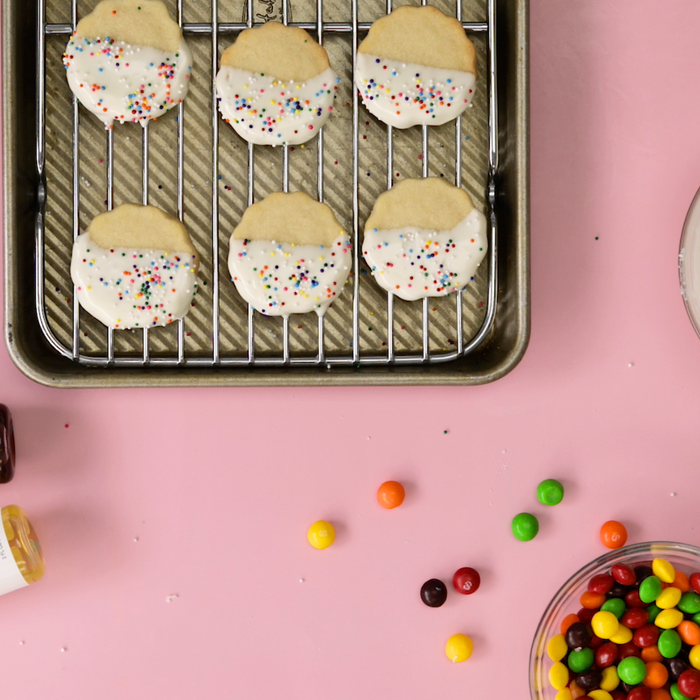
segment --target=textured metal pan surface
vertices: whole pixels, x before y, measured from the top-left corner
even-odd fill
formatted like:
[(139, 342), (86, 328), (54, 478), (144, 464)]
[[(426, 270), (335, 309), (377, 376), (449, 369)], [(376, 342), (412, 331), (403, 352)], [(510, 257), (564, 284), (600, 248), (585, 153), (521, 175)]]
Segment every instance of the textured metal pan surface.
[[(493, 182), (493, 212), (498, 222), (498, 253), (464, 292), (459, 316), (454, 296), (425, 304), (386, 300), (359, 259), (355, 277), (324, 318), (321, 349), (316, 315), (292, 316), (288, 323), (249, 313), (226, 274), (227, 241), (247, 204), (285, 186), (323, 197), (350, 231), (360, 230), (377, 196), (393, 181), (429, 174), (461, 183), (481, 209), (488, 212), (489, 156), (489, 102), (484, 89), (457, 129), (454, 123), (422, 132), (419, 128), (390, 132), (358, 105), (351, 79), (354, 40), (361, 39), (368, 24), (386, 12), (386, 4), (367, 0), (353, 2), (293, 0), (286, 10), (271, 0), (215, 2), (218, 31), (212, 32), (212, 2), (189, 0), (169, 3), (172, 14), (184, 23), (198, 72), (183, 110), (174, 110), (147, 129), (147, 168), (144, 173), (144, 132), (138, 125), (115, 126), (111, 148), (101, 123), (74, 105), (60, 57), (73, 21), (93, 8), (95, 0), (81, 0), (76, 6), (55, 0), (37, 4), (36, 13), (18, 11), (17, 2), (4, 0), (6, 337), (12, 356), (23, 371), (36, 380), (58, 386), (440, 383), (474, 384), (493, 380), (513, 368), (525, 350), (529, 330), (527, 58), (526, 54), (527, 4), (496, 3), (499, 161)], [(112, 334), (76, 306), (68, 269), (73, 235), (111, 202), (141, 201), (146, 191), (150, 203), (182, 216), (203, 258), (199, 293), (185, 322), (144, 334), (123, 331)], [(319, 140), (288, 150), (246, 146), (223, 122), (213, 126), (212, 82), (215, 60), (248, 21), (250, 7), (256, 20), (285, 19), (319, 31), (342, 82), (338, 109)], [(462, 0), (461, 20), (484, 25), (488, 17), (488, 0)], [(474, 31), (471, 36), (478, 49), (480, 76), (489, 73), (488, 31)], [(37, 92), (45, 95), (43, 139), (31, 138)], [(45, 62), (34, 65), (25, 57), (41, 43), (38, 26), (44, 29)], [(455, 15), (455, 0), (433, 3)], [(110, 152), (113, 156), (113, 178), (109, 179)]]

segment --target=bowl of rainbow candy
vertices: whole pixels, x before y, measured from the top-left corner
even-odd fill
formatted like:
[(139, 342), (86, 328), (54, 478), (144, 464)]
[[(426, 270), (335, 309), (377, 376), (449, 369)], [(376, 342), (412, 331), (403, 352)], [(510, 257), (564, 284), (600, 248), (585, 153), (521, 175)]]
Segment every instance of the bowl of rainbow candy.
[(700, 698), (700, 548), (690, 545), (668, 542), (639, 543), (614, 550), (594, 560), (577, 572), (561, 587), (548, 606), (538, 626), (530, 656), (530, 687), (532, 700), (682, 700)]

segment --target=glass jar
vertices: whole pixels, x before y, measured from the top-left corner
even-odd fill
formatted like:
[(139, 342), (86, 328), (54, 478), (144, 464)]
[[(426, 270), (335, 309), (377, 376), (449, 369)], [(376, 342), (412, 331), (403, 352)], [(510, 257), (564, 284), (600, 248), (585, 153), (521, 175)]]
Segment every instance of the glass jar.
[(700, 548), (691, 545), (669, 542), (647, 542), (633, 545), (609, 552), (589, 563), (572, 576), (558, 591), (547, 607), (537, 628), (530, 654), (530, 692), (532, 700), (554, 700), (557, 693), (550, 685), (548, 676), (549, 670), (553, 663), (547, 655), (547, 646), (550, 639), (559, 633), (562, 620), (566, 615), (577, 612), (581, 606), (579, 600), (582, 593), (586, 590), (590, 578), (600, 573), (608, 573), (614, 564), (625, 563), (633, 567), (642, 563), (650, 564), (654, 558), (661, 558), (670, 561), (675, 568), (687, 574), (700, 571)]
[(45, 565), (41, 547), (34, 529), (23, 510), (14, 504), (0, 509), (3, 526), (0, 530), (0, 595), (24, 587), (41, 579), (45, 572)]

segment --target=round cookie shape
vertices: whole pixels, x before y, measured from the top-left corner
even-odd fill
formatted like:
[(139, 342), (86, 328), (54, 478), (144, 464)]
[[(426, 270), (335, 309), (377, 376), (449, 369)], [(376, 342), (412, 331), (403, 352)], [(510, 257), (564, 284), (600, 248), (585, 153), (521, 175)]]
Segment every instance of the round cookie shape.
[(358, 48), (355, 70), (355, 84), (368, 111), (382, 121), (398, 128), (407, 128), (416, 125), (440, 125), (456, 118), (469, 106), (473, 97), (477, 78), (476, 51), (459, 21), (446, 15), (432, 5), (420, 6), (402, 6), (375, 22)]
[(216, 78), (216, 88), (220, 112), (224, 118), (241, 137), (252, 143), (260, 145), (294, 145), (304, 143), (315, 136), (331, 114), (339, 80), (337, 75), (330, 66), (326, 51), (303, 29), (284, 25), (277, 22), (268, 22), (258, 27), (244, 30), (222, 56), (220, 69)]
[(192, 55), (179, 26), (170, 16), (163, 2), (159, 0), (102, 0), (91, 13), (80, 21), (64, 52), (63, 59), (69, 86), (80, 102), (110, 129), (114, 121), (146, 123), (159, 117), (182, 101), (188, 92), (192, 65)]
[(475, 208), (468, 193), (438, 178), (406, 179), (378, 197), (365, 227), (362, 253), (377, 283), (384, 289), (407, 301), (443, 296), (464, 288), (473, 278), (488, 249), (486, 217)]
[(338, 222), (331, 209), (302, 192), (290, 193), (274, 193), (247, 209), (231, 237), (228, 263), (232, 280), (241, 296), (256, 310), (267, 316), (288, 316), (293, 313), (306, 313), (314, 310), (321, 316), (343, 289), (352, 265), (350, 238)]
[(117, 329), (131, 329), (166, 325), (185, 316), (196, 292), (199, 257), (182, 222), (155, 207), (132, 204), (123, 204), (96, 217), (84, 233), (79, 235), (73, 246), (71, 265), (71, 277), (76, 286), (79, 303), (86, 311), (109, 327)]

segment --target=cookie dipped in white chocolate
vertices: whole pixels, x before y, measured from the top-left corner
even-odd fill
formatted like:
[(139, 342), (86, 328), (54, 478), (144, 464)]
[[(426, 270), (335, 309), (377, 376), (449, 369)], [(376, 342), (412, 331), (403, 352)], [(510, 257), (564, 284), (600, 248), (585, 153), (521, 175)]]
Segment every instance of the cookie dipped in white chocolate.
[(224, 118), (241, 137), (252, 143), (260, 145), (294, 145), (304, 143), (316, 135), (332, 113), (339, 78), (329, 65), (327, 54), (304, 30), (269, 21), (260, 27), (243, 31), (234, 43), (224, 52), (216, 79), (216, 89), (220, 112)]
[(288, 316), (293, 313), (305, 313), (313, 311), (322, 316), (343, 289), (352, 265), (350, 238), (341, 226), (328, 206), (318, 202), (304, 193), (275, 193), (248, 208), (232, 235), (228, 260), (231, 277), (239, 293), (254, 309), (267, 316)]
[(166, 325), (185, 316), (190, 307), (197, 288), (198, 256), (182, 223), (155, 207), (125, 204), (109, 212), (97, 216), (85, 232), (78, 236), (73, 247), (71, 266), (71, 278), (76, 286), (79, 303), (86, 311), (109, 327), (117, 329), (132, 329)]
[(487, 236), (487, 222), (485, 216), (474, 207), (467, 193), (435, 177), (421, 180), (406, 180), (379, 197), (364, 230), (363, 255), (377, 283), (384, 289), (407, 301), (443, 296), (464, 288), (473, 278), (488, 249)]
[(387, 124), (403, 129), (416, 125), (441, 125), (456, 118), (470, 105), (476, 85), (476, 50), (459, 22), (431, 6), (402, 6), (373, 24), (367, 36), (358, 48), (355, 67), (355, 84), (368, 111)]
[(192, 66), (192, 55), (179, 27), (170, 17), (163, 3), (158, 0), (103, 0), (92, 13), (79, 22), (76, 31), (67, 44), (63, 59), (69, 86), (80, 102), (109, 128), (114, 121), (146, 123), (161, 116), (184, 99), (188, 91)]

